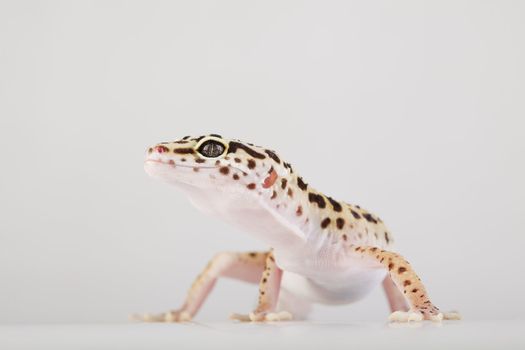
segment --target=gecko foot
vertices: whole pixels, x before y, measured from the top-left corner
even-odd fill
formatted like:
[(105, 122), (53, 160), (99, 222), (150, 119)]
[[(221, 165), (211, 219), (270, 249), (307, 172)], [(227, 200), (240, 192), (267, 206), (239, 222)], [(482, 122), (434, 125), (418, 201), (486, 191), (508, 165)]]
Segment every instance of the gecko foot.
[(395, 311), (388, 318), (390, 322), (409, 322), (414, 321), (418, 322), (423, 320), (423, 314), (419, 312), (415, 311), (410, 311), (406, 312), (402, 311)]
[(436, 322), (440, 322), (443, 320), (461, 320), (461, 315), (457, 312), (450, 312), (446, 313), (436, 312), (437, 313), (422, 312), (415, 310), (411, 310), (407, 312), (398, 311), (393, 312), (389, 317), (389, 322), (419, 322), (424, 320), (428, 320)]
[(156, 314), (142, 314), (144, 315), (135, 314), (131, 315), (131, 319), (135, 321), (144, 322), (164, 322), (168, 323), (179, 322), (184, 322), (189, 321), (193, 318), (190, 313), (186, 311), (171, 311), (166, 313)]
[(267, 312), (257, 313), (253, 313), (253, 312), (248, 315), (242, 314), (238, 314), (234, 313), (230, 315), (230, 319), (242, 322), (268, 322), (285, 321), (289, 321), (293, 319), (292, 313), (285, 311), (281, 311), (279, 312), (273, 312), (265, 313)]

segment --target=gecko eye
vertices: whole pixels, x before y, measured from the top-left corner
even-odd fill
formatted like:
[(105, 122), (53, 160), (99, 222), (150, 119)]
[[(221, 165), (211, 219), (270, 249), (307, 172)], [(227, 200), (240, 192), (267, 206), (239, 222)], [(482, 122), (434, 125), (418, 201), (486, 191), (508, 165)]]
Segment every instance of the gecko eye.
[(225, 150), (225, 146), (220, 142), (213, 140), (210, 140), (206, 141), (199, 147), (198, 152), (205, 156), (206, 157), (210, 158), (214, 158), (218, 157), (223, 154)]

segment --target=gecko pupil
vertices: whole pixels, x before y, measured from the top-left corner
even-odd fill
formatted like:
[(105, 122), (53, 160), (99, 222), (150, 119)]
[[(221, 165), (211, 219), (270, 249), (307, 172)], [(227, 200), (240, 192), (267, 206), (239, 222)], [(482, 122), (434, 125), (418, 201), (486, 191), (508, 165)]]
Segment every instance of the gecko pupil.
[(206, 157), (210, 158), (214, 158), (218, 157), (224, 153), (225, 148), (223, 144), (217, 141), (211, 140), (205, 142), (199, 147), (198, 152), (205, 156)]

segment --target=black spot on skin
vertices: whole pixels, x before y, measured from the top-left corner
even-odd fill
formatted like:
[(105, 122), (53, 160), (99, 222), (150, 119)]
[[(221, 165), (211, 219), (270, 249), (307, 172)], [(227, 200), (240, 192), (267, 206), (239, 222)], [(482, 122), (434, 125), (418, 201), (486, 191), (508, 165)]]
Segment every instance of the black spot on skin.
[(234, 161), (237, 163), (241, 163), (241, 159), (239, 158), (234, 158)]
[(343, 234), (342, 237), (344, 241), (347, 241), (347, 235), (345, 234)]
[(252, 190), (256, 188), (256, 184), (255, 183), (251, 183), (247, 185), (248, 190), (249, 189)]
[(289, 170), (291, 174), (292, 172), (293, 174), (293, 170), (291, 164), (290, 164), (286, 162), (285, 163), (284, 161), (283, 166)]
[(250, 169), (254, 169), (256, 167), (256, 163), (253, 159), (249, 159), (247, 163), (248, 168)]
[(339, 202), (335, 201), (333, 198), (329, 197), (327, 197), (328, 200), (331, 204), (335, 212), (340, 212), (342, 211), (342, 207)]
[(390, 242), (390, 238), (389, 237), (388, 232), (385, 232), (385, 240), (387, 244)]
[(280, 164), (280, 159), (273, 151), (269, 150), (265, 150), (266, 154), (273, 160), (277, 163)]
[(417, 293), (418, 291), (417, 287), (416, 289), (415, 287), (412, 291), (412, 293)]
[(281, 188), (284, 190), (286, 187), (287, 183), (287, 179), (283, 178), (282, 180), (281, 178)]
[(409, 280), (405, 280), (403, 284), (405, 287), (411, 285), (411, 281)]
[(204, 163), (207, 161), (205, 159), (199, 158), (194, 161), (197, 163)]
[(394, 266), (394, 264), (393, 263), (389, 263), (388, 268), (390, 270), (392, 270)]
[(179, 154), (191, 154), (195, 153), (194, 149), (190, 148), (175, 148), (173, 151), (174, 153)]
[(326, 203), (324, 199), (321, 195), (309, 192), (308, 198), (311, 203), (315, 203), (317, 204), (319, 208), (323, 209), (326, 207)]
[(321, 227), (324, 229), (325, 228), (330, 224), (331, 220), (330, 218), (325, 218), (321, 223)]
[(363, 216), (367, 221), (377, 224), (378, 223), (376, 219), (372, 217), (372, 215), (368, 213), (364, 213)]
[(301, 177), (298, 177), (297, 180), (297, 184), (299, 188), (303, 191), (307, 190), (308, 184), (305, 183)]
[(153, 152), (153, 148), (149, 148), (148, 151), (148, 153), (152, 153)]
[(302, 206), (300, 204), (297, 208), (296, 213), (297, 216), (301, 216), (303, 212)]
[(262, 281), (262, 283), (267, 283), (267, 278), (263, 278)]
[(352, 209), (350, 209), (351, 213), (355, 219), (359, 219), (361, 218), (360, 214), (355, 211)]
[(266, 157), (264, 154), (260, 153), (245, 145), (241, 143), (233, 141), (230, 141), (229, 144), (228, 153), (234, 153), (239, 149), (241, 149), (251, 156), (258, 159), (265, 159)]
[(289, 197), (293, 198), (293, 192), (291, 188), (288, 188), (288, 189), (287, 193)]
[(221, 174), (226, 175), (230, 174), (229, 173), (229, 168), (227, 167), (221, 167), (219, 170)]
[(253, 258), (257, 256), (257, 253), (255, 252), (251, 252), (250, 251), (249, 256)]
[(275, 199), (277, 196), (277, 192), (275, 191), (273, 191), (271, 198), (271, 199)]
[(398, 274), (400, 274), (404, 273), (407, 269), (404, 267), (399, 267), (398, 270)]
[(235, 180), (239, 180), (239, 178), (240, 178), (238, 174), (233, 174), (233, 179)]
[(222, 136), (217, 134), (211, 134), (208, 136), (219, 138), (223, 139), (222, 138)]
[(343, 218), (337, 218), (336, 221), (336, 225), (338, 229), (343, 229), (345, 222)]

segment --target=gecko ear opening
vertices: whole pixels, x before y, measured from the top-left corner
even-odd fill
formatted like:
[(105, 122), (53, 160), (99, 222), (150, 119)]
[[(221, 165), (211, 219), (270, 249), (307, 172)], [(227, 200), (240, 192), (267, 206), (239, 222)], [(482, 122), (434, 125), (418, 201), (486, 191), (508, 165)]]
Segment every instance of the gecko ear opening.
[(276, 181), (278, 176), (276, 172), (273, 167), (269, 170), (268, 175), (265, 179), (262, 186), (264, 188), (268, 188), (272, 186), (275, 182)]

